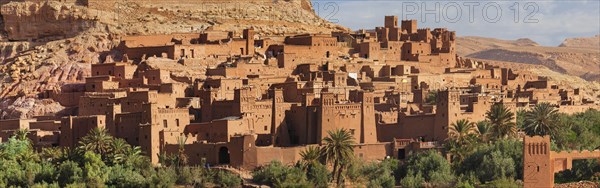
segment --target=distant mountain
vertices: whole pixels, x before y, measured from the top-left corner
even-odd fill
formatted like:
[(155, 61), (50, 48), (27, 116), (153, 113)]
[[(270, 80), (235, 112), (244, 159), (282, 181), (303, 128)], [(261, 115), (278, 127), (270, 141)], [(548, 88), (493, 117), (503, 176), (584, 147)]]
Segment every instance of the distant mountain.
[(598, 45), (599, 36), (587, 38), (568, 39), (559, 47), (553, 47), (541, 46), (529, 39), (507, 40), (503, 40), (491, 38), (475, 37), (459, 37), (457, 41), (457, 53), (462, 56), (479, 59), (534, 65), (542, 65), (556, 72), (579, 77), (591, 81), (600, 81), (600, 49)]
[(563, 43), (558, 46), (560, 47), (569, 47), (586, 48), (590, 48), (600, 50), (600, 35), (596, 35), (596, 36), (591, 37), (571, 38), (565, 39)]

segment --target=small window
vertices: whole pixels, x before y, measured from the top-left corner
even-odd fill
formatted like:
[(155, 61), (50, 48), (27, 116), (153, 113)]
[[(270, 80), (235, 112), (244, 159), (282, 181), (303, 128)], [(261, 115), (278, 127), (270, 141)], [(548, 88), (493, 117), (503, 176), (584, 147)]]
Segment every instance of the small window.
[(167, 120), (165, 120), (167, 119), (163, 120), (163, 124), (164, 128), (167, 128), (168, 126)]
[(176, 119), (176, 126), (179, 127), (180, 126), (180, 122), (179, 119)]

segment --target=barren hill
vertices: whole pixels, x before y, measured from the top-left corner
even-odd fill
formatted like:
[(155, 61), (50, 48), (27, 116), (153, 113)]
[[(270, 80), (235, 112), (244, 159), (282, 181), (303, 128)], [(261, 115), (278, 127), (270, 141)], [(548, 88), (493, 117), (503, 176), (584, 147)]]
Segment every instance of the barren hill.
[(575, 38), (571, 38), (565, 39), (563, 43), (558, 46), (561, 47), (574, 47), (585, 48), (600, 49), (600, 35), (595, 35), (597, 36), (589, 37)]
[[(457, 44), (457, 50), (459, 55), (478, 59), (511, 62), (525, 64), (542, 65), (556, 72), (580, 77), (590, 81), (600, 81), (600, 48), (591, 46), (589, 40), (579, 39), (567, 39), (565, 47), (552, 47), (540, 46), (534, 42), (528, 39), (521, 39), (512, 41), (478, 37), (459, 37)], [(578, 41), (576, 42), (568, 42), (570, 41)]]

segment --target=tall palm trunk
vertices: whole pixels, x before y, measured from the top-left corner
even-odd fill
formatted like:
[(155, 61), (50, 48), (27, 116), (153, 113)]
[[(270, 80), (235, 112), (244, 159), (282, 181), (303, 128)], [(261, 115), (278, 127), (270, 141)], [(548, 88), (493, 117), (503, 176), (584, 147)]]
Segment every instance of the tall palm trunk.
[(339, 164), (338, 160), (335, 160), (334, 163), (333, 171), (332, 172), (334, 175), (332, 177), (331, 182), (333, 182), (335, 180), (335, 174), (337, 170), (338, 166), (338, 162)]
[(336, 177), (337, 181), (337, 186), (339, 187), (341, 186), (341, 182), (342, 170), (344, 168), (343, 165), (340, 165), (340, 166), (337, 173), (337, 179)]

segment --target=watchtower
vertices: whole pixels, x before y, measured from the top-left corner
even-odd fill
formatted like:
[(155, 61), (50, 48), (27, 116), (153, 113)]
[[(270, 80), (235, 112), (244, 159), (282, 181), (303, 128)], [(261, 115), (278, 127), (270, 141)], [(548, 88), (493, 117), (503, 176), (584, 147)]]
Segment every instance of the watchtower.
[(547, 136), (543, 137), (536, 136), (538, 137), (525, 137), (524, 140), (523, 154), (524, 168), (523, 174), (524, 178), (524, 187), (553, 187), (554, 183), (554, 173), (551, 167), (550, 142), (550, 137)]
[(408, 34), (416, 33), (417, 31), (417, 20), (402, 20), (401, 27), (402, 31), (405, 31), (405, 29)]
[(398, 17), (396, 16), (385, 16), (385, 19), (384, 24), (385, 28), (397, 28), (398, 26)]

